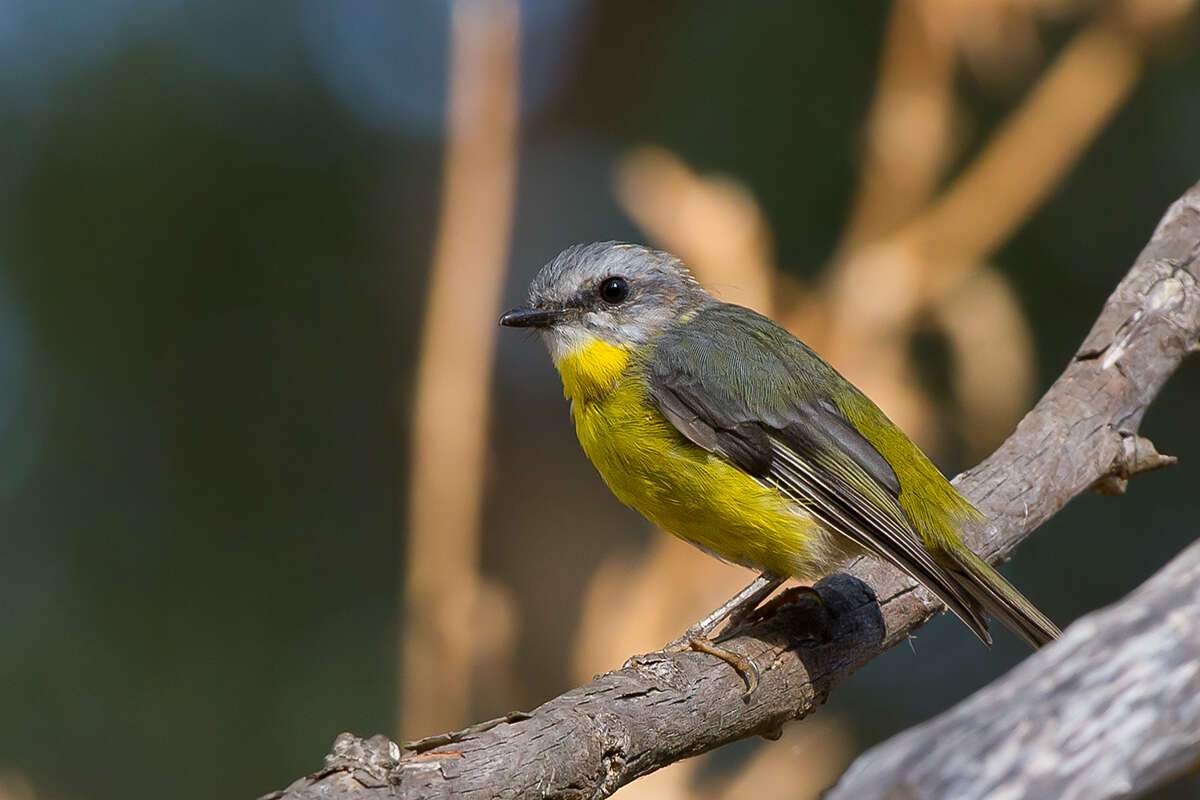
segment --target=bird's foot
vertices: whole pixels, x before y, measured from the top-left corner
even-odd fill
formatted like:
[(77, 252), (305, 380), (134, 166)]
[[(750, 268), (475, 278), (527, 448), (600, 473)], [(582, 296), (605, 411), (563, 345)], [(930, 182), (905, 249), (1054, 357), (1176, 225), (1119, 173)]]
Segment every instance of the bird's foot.
[(742, 678), (746, 685), (746, 689), (743, 695), (743, 700), (748, 700), (757, 689), (760, 681), (760, 675), (757, 665), (749, 658), (717, 644), (711, 639), (700, 637), (696, 637), (688, 640), (680, 650), (689, 649), (715, 656), (724, 661), (734, 668)]
[(644, 666), (656, 655), (692, 650), (711, 654), (729, 663), (743, 678), (748, 688), (744, 696), (748, 698), (756, 689), (759, 683), (759, 672), (753, 661), (717, 644), (712, 633), (727, 619), (728, 623), (716, 639), (727, 639), (746, 622), (757, 619), (756, 609), (760, 602), (772, 593), (785, 579), (768, 573), (763, 573), (741, 591), (687, 630), (682, 636), (674, 640), (655, 653), (630, 657), (623, 667)]
[[(743, 696), (746, 700), (757, 690), (760, 680), (760, 673), (753, 660), (717, 643), (731, 638), (743, 626), (769, 618), (782, 608), (795, 603), (801, 598), (807, 598), (816, 602), (823, 614), (825, 610), (825, 603), (819, 592), (811, 586), (796, 586), (787, 589), (768, 602), (761, 605), (740, 604), (725, 614), (728, 623), (720, 633), (713, 637), (713, 632), (723, 619), (712, 615), (690, 627), (684, 634), (653, 653), (632, 656), (625, 662), (624, 667), (643, 666), (651, 662), (656, 656), (692, 650), (709, 654), (721, 659), (732, 666), (744, 680), (747, 688)], [(828, 639), (828, 631), (819, 639)]]
[(683, 635), (653, 652), (649, 652), (645, 655), (631, 656), (625, 662), (624, 667), (642, 667), (651, 662), (653, 657), (691, 650), (703, 652), (716, 657), (733, 667), (745, 682), (746, 689), (742, 697), (748, 700), (758, 687), (758, 667), (752, 659), (720, 645), (706, 635), (695, 630), (696, 626), (692, 626)]
[(705, 635), (698, 633), (693, 626), (682, 636), (666, 645), (661, 649), (652, 653), (631, 656), (622, 667), (626, 668), (649, 665), (656, 656), (692, 651), (710, 654), (724, 661), (733, 667), (746, 684), (746, 690), (743, 694), (743, 699), (747, 699), (757, 690), (760, 680), (760, 674), (754, 660), (719, 645)]

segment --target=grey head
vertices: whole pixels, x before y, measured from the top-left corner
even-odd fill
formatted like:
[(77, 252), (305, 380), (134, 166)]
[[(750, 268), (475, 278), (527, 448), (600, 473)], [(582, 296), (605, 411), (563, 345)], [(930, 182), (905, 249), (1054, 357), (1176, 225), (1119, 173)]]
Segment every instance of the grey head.
[(604, 242), (570, 246), (543, 267), (530, 285), (530, 306), (511, 310), (499, 319), (502, 326), (539, 328), (556, 362), (565, 354), (595, 338), (620, 347), (634, 347), (661, 333), (689, 312), (714, 302), (677, 257), (639, 245), (617, 242)]
[(714, 301), (679, 259), (670, 254), (630, 243), (607, 241), (567, 247), (540, 270), (529, 286), (529, 307), (516, 308), (500, 317), (500, 325), (512, 327), (535, 327), (540, 330), (554, 360), (595, 338), (620, 347), (635, 347), (668, 328), (685, 314)]

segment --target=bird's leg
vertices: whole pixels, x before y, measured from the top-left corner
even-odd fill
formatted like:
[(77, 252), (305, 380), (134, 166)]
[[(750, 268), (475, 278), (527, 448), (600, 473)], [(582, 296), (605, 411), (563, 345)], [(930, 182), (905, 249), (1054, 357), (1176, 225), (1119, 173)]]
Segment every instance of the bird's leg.
[[(690, 649), (711, 654), (729, 663), (745, 680), (747, 687), (745, 697), (749, 697), (757, 687), (759, 680), (759, 672), (753, 661), (718, 645), (712, 640), (711, 635), (724, 620), (729, 619), (732, 629), (750, 616), (761, 602), (784, 582), (785, 578), (763, 573), (748, 585), (715, 610), (693, 625), (680, 637), (664, 646), (660, 652), (680, 652)], [(636, 655), (626, 662), (626, 666), (636, 665), (642, 662)]]
[(675, 653), (694, 638), (711, 638), (711, 634), (724, 620), (729, 619), (731, 629), (749, 618), (761, 602), (781, 585), (787, 579), (767, 573), (763, 573), (719, 607), (690, 627), (683, 635), (666, 646), (664, 650)]
[(824, 599), (813, 586), (801, 585), (788, 588), (766, 603), (761, 604), (751, 611), (747, 620), (756, 620), (770, 617), (779, 609), (792, 603), (799, 597), (808, 597), (814, 600), (820, 608), (824, 608)]

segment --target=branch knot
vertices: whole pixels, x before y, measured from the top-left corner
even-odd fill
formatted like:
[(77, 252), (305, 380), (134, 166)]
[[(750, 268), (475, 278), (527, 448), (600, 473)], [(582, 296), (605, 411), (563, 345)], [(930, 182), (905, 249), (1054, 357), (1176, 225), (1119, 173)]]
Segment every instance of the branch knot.
[(1122, 431), (1117, 433), (1121, 439), (1121, 448), (1111, 465), (1108, 473), (1100, 478), (1091, 485), (1090, 490), (1108, 496), (1118, 496), (1126, 492), (1128, 485), (1128, 479), (1133, 475), (1174, 465), (1178, 462), (1176, 457), (1160, 454), (1150, 440), (1134, 433)]

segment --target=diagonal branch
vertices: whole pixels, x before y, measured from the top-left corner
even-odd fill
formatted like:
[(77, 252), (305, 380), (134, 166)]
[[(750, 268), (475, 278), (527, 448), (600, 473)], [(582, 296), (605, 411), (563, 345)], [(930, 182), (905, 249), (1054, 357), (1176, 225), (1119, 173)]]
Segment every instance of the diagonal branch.
[[(270, 797), (296, 800), (331, 797), (598, 798), (659, 767), (752, 735), (772, 736), (785, 722), (812, 714), (837, 684), (882, 651), (904, 640), (942, 608), (932, 596), (893, 568), (865, 558), (817, 585), (824, 599), (823, 610), (807, 599), (788, 605), (724, 644), (754, 659), (763, 672), (759, 689), (745, 702), (740, 678), (722, 662), (699, 652), (652, 656), (642, 665), (605, 674), (532, 710), (454, 735), (428, 740), (406, 754), (382, 736), (365, 741), (343, 733), (323, 770)], [(1005, 443), (982, 464), (955, 479), (959, 489), (995, 522), (992, 529), (966, 532), (970, 545), (992, 562), (1007, 557), (1021, 540), (1077, 495), (1114, 477), (1119, 481), (1164, 462), (1136, 430), (1151, 401), (1200, 336), (1200, 187), (1198, 183), (1168, 210), (1145, 249), (1104, 306), (1100, 316), (1066, 370)]]
[(1197, 541), (1125, 600), (1070, 625), (1061, 643), (1041, 651), (997, 681), (935, 719), (899, 735), (858, 758), (825, 800), (882, 800), (886, 798), (980, 800), (993, 797), (1108, 798), (1138, 796), (1194, 768), (1200, 758), (1200, 545)]

